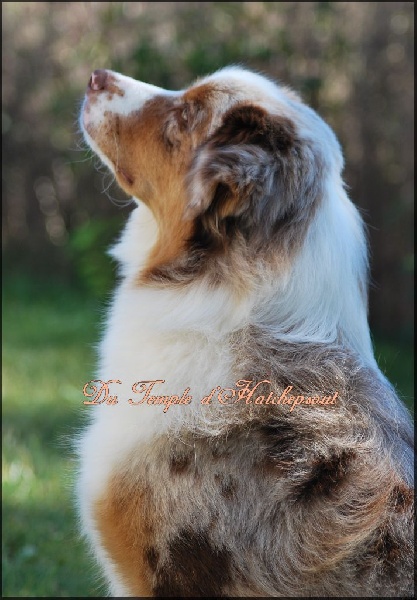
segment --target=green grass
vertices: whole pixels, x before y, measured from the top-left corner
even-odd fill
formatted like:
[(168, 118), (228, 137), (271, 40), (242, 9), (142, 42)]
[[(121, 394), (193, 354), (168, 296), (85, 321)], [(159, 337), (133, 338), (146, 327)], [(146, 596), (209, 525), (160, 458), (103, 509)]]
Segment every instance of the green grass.
[(24, 285), (4, 286), (3, 314), (3, 596), (61, 597), (82, 596), (100, 596), (102, 591), (96, 581), (92, 565), (84, 546), (78, 537), (72, 492), (72, 483), (74, 476), (74, 461), (72, 451), (68, 441), (83, 422), (82, 387), (94, 371), (93, 343), (97, 340), (97, 329), (91, 325), (97, 321), (97, 309), (91, 301), (87, 302), (66, 288), (57, 288), (47, 297), (43, 297), (34, 286)]
[[(3, 596), (61, 597), (100, 596), (104, 592), (97, 581), (94, 569), (83, 542), (78, 538), (72, 488), (74, 473), (74, 461), (68, 440), (81, 425), (87, 407), (83, 406), (82, 387), (94, 374), (94, 344), (98, 337), (98, 325), (101, 305), (53, 282), (47, 286), (16, 278), (13, 282), (5, 281), (3, 285), (3, 557)], [(411, 408), (413, 393), (413, 358), (411, 346), (376, 341), (376, 354), (382, 368)]]

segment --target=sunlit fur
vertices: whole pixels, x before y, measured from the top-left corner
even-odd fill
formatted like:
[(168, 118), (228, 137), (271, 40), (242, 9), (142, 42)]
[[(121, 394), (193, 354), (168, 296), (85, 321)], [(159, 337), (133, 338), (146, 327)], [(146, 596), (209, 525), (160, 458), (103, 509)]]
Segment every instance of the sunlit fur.
[[(109, 312), (99, 356), (98, 380), (121, 380), (111, 391), (119, 397), (118, 405), (89, 407), (92, 421), (79, 440), (80, 469), (78, 499), (82, 527), (101, 566), (112, 596), (333, 596), (412, 595), (412, 434), (409, 415), (375, 363), (367, 319), (367, 249), (362, 220), (346, 193), (341, 176), (343, 157), (333, 132), (294, 92), (250, 71), (231, 66), (201, 80), (186, 90), (171, 93), (109, 71), (94, 75), (79, 119), (86, 141), (115, 174), (121, 186), (139, 202), (111, 254), (120, 263), (120, 279)], [(290, 384), (296, 395), (339, 394), (335, 407), (301, 406), (290, 412), (287, 406), (199, 404), (217, 386), (228, 389), (238, 380), (269, 381), (279, 395)], [(188, 387), (194, 400), (187, 406), (172, 406), (164, 413), (161, 406), (128, 404), (135, 381), (166, 380), (156, 388), (158, 395), (181, 394)]]

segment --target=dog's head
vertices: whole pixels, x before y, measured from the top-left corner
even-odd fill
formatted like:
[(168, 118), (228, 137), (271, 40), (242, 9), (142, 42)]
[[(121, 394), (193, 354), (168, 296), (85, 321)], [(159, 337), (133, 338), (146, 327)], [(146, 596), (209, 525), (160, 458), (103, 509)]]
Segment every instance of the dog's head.
[(80, 120), (86, 141), (114, 173), (121, 187), (130, 195), (144, 202), (152, 211), (158, 226), (158, 237), (138, 278), (143, 283), (186, 283), (200, 278), (242, 289), (252, 281), (252, 288), (261, 289), (256, 276), (267, 273), (274, 283), (274, 323), (279, 312), (282, 331), (303, 331), (306, 337), (321, 339), (339, 336), (341, 314), (346, 322), (351, 319), (349, 301), (362, 314), (355, 336), (365, 337), (366, 323), (366, 249), (360, 216), (345, 194), (341, 177), (343, 161), (339, 145), (332, 131), (314, 111), (305, 105), (293, 91), (251, 71), (236, 67), (227, 67), (179, 92), (168, 91), (107, 70), (94, 71), (89, 82)]
[(90, 80), (82, 113), (81, 124), (88, 142), (115, 174), (120, 185), (125, 191), (149, 206), (159, 224), (162, 247), (148, 274), (164, 267), (176, 260), (185, 249), (198, 251), (199, 255), (225, 251), (238, 238), (253, 255), (275, 243), (288, 250), (298, 241), (315, 210), (323, 195), (323, 187), (329, 170), (341, 168), (341, 157), (337, 142), (328, 127), (287, 88), (279, 87), (260, 75), (238, 68), (226, 68), (180, 92), (169, 92), (109, 71), (95, 71)]

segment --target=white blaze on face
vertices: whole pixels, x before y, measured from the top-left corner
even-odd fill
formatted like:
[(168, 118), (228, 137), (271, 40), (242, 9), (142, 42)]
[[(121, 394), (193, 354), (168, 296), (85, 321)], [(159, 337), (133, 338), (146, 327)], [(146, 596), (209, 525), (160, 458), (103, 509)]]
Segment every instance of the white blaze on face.
[(80, 126), (86, 141), (94, 152), (98, 154), (105, 164), (111, 168), (110, 162), (100, 149), (96, 141), (97, 135), (101, 129), (106, 127), (109, 113), (119, 116), (127, 116), (136, 111), (140, 110), (147, 101), (157, 95), (163, 95), (171, 93), (159, 87), (145, 83), (109, 70), (102, 70), (93, 72), (88, 86), (80, 116)]
[(89, 87), (87, 91), (83, 108), (83, 122), (85, 126), (90, 123), (97, 125), (103, 121), (105, 112), (109, 111), (122, 116), (126, 116), (135, 111), (140, 110), (144, 103), (155, 95), (169, 93), (165, 90), (153, 85), (137, 81), (132, 78), (110, 71), (106, 71), (107, 77), (103, 89), (95, 90)]

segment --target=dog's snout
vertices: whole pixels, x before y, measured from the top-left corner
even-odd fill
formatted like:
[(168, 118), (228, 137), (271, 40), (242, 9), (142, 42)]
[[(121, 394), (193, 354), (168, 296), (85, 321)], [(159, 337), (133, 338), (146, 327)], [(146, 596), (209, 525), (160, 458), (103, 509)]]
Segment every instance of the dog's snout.
[(108, 77), (107, 71), (103, 69), (98, 69), (93, 72), (90, 78), (88, 86), (90, 90), (96, 91), (105, 90), (106, 88)]

